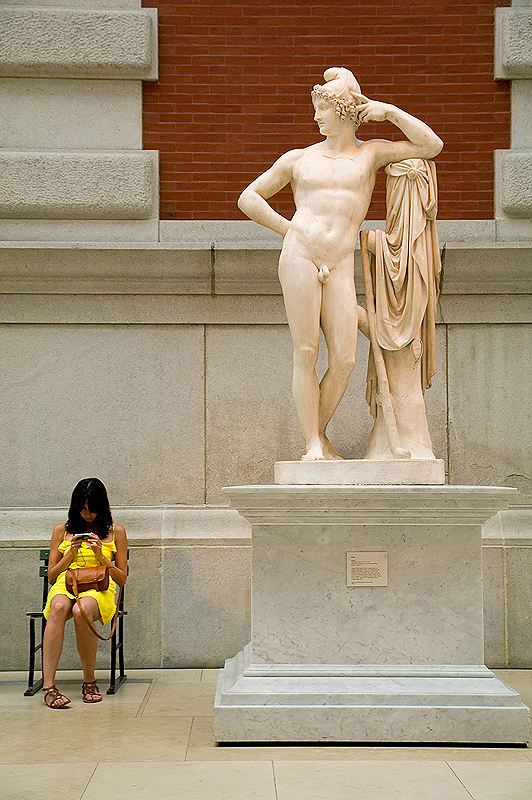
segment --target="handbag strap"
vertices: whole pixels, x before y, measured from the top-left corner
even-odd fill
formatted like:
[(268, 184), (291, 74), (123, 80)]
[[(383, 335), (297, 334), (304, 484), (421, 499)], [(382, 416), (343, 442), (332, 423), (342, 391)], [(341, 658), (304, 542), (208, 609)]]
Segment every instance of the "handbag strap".
[(115, 613), (110, 634), (108, 637), (104, 637), (99, 634), (92, 623), (87, 616), (80, 601), (76, 577), (74, 571), (70, 570), (69, 571), (72, 577), (73, 587), (72, 592), (74, 595), (82, 616), (88, 627), (95, 636), (102, 641), (107, 641), (111, 639), (114, 634), (116, 628), (123, 586), (120, 586), (119, 595), (117, 600)]

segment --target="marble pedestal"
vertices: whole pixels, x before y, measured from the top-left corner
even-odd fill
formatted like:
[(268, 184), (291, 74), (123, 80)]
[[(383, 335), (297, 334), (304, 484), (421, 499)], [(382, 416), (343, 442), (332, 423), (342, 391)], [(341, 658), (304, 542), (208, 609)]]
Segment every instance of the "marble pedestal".
[[(215, 740), (221, 742), (289, 741), (509, 743), (525, 743), (529, 737), (529, 711), (516, 694), (483, 666), (481, 558), (481, 524), (510, 502), (515, 490), (495, 487), (438, 486), (312, 486), (278, 485), (232, 487), (225, 490), (232, 504), (252, 525), (252, 631), (250, 644), (234, 658), (228, 660), (219, 677), (214, 712)], [(347, 553), (387, 553), (387, 586), (347, 586)]]

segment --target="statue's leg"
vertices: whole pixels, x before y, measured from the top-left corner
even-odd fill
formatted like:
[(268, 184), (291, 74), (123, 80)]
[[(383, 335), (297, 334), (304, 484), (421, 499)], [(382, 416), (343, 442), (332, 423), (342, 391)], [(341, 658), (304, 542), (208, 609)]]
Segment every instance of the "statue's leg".
[(294, 348), (293, 361), (293, 395), (305, 443), (305, 453), (302, 460), (322, 460), (324, 456), (318, 426), (319, 386), (315, 368), (319, 349), (319, 332), (322, 289), (322, 284), (318, 281), (316, 268), (312, 261), (292, 253), (284, 248), (279, 265), (279, 275), (282, 287), (286, 311)]
[(324, 287), (323, 294), (321, 323), (328, 349), (328, 368), (320, 383), (319, 430), (323, 444), (326, 458), (340, 458), (325, 435), (326, 427), (343, 396), (347, 387), (355, 362), (358, 321), (358, 313), (355, 289), (353, 280), (352, 257), (343, 264), (331, 271), (329, 281)]

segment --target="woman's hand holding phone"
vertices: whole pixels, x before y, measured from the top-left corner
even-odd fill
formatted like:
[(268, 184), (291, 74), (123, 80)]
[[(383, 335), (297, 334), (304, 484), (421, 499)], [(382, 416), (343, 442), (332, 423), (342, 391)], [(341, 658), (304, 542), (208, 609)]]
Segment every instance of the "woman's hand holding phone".
[(96, 539), (99, 543), (99, 539), (92, 533), (86, 533), (74, 534), (71, 541), (71, 551), (77, 552), (81, 545), (85, 542), (90, 545), (94, 544)]
[(102, 563), (102, 544), (100, 538), (94, 533), (84, 535), (87, 543), (91, 548), (95, 556), (100, 563)]

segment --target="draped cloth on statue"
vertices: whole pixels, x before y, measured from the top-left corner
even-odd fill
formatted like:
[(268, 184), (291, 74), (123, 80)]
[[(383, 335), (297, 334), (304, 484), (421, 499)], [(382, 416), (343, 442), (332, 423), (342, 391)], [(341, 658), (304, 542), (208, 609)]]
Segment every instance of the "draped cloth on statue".
[[(392, 351), (400, 350), (420, 337), (421, 341), (421, 383), (423, 391), (431, 386), (431, 380), (436, 371), (435, 346), (435, 325), (441, 263), (438, 237), (436, 225), (437, 201), (436, 169), (433, 162), (420, 159), (410, 159), (387, 166), (387, 214), (385, 231), (375, 231), (375, 257), (371, 259), (376, 310), (376, 337), (382, 349)], [(377, 381), (372, 351), (369, 353), (366, 398), (373, 416), (377, 415), (376, 397)]]

